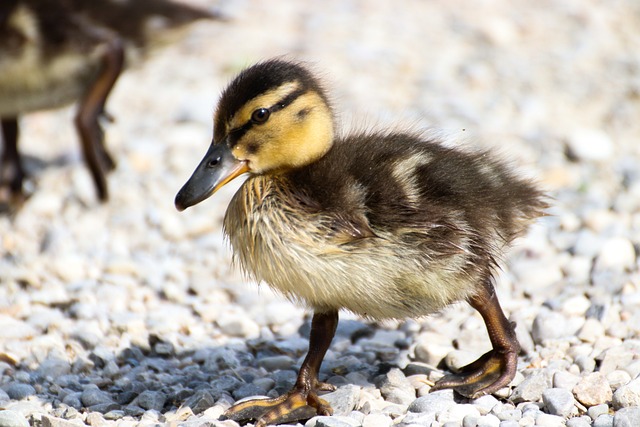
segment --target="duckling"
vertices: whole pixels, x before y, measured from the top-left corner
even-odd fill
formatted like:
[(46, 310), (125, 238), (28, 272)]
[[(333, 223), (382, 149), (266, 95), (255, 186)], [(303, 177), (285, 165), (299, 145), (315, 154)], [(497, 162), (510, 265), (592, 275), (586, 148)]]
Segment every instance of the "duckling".
[(236, 177), (248, 173), (248, 177), (231, 200), (224, 218), (224, 229), (233, 249), (233, 257), (249, 276), (313, 310), (309, 348), (292, 391), (278, 398), (248, 401), (232, 406), (224, 416), (239, 421), (256, 418), (256, 426), (293, 421), (303, 413), (332, 414), (331, 406), (317, 394), (335, 388), (317, 378), (322, 360), (334, 336), (341, 310), (347, 310), (369, 319), (401, 319), (425, 316), (457, 301), (467, 301), (484, 318), (493, 349), (455, 374), (446, 375), (430, 389), (452, 388), (468, 398), (493, 393), (510, 383), (515, 374), (519, 348), (514, 325), (504, 316), (491, 279), (506, 246), (543, 212), (546, 205), (544, 194), (530, 181), (521, 178), (488, 152), (474, 152), (445, 146), (438, 141), (408, 132), (363, 132), (337, 137), (333, 109), (322, 83), (306, 64), (278, 58), (261, 62), (242, 71), (222, 93), (215, 115), (213, 139), (204, 157), (174, 200), (179, 211), (201, 202)]
[(217, 13), (166, 0), (140, 0), (123, 2), (115, 0), (3, 0), (0, 5), (0, 116), (4, 149), (0, 161), (0, 199), (8, 205), (19, 205), (24, 198), (23, 183), (25, 175), (18, 149), (18, 117), (23, 114), (44, 109), (56, 108), (79, 100), (75, 124), (81, 141), (85, 161), (90, 170), (100, 201), (108, 200), (108, 190), (105, 174), (116, 166), (103, 143), (103, 131), (99, 121), (100, 116), (110, 117), (105, 113), (105, 103), (125, 64), (125, 54), (147, 46), (151, 37), (162, 36), (169, 30), (197, 20), (219, 18)]

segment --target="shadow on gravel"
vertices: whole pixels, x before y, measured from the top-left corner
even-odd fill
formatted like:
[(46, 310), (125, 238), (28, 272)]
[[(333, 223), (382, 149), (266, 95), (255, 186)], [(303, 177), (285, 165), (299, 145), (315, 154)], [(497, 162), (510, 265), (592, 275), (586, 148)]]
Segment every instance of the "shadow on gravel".
[[(108, 421), (130, 416), (138, 419), (149, 411), (156, 411), (166, 422), (184, 420), (193, 415), (203, 414), (208, 418), (216, 419), (236, 400), (257, 395), (275, 397), (288, 391), (294, 384), (298, 370), (307, 350), (310, 322), (308, 318), (299, 329), (299, 335), (279, 338), (233, 339), (225, 346), (203, 348), (177, 353), (172, 344), (152, 334), (147, 346), (131, 346), (117, 354), (100, 345), (85, 350), (68, 345), (68, 358), (49, 354), (36, 368), (21, 366), (19, 362), (8, 360), (0, 362), (4, 380), (0, 385), (0, 409), (10, 409), (21, 413), (32, 420), (40, 414), (67, 419), (77, 419), (79, 412), (99, 412)], [(400, 388), (388, 374), (396, 368), (398, 360), (407, 358), (410, 338), (396, 330), (388, 330), (389, 340), (372, 340), (377, 331), (386, 331), (375, 326), (354, 320), (342, 320), (330, 353), (323, 364), (320, 378), (340, 387), (331, 401), (337, 414), (348, 414), (358, 402), (361, 388), (375, 384), (384, 394), (395, 388)], [(428, 373), (435, 368), (414, 363), (405, 369), (405, 374)], [(416, 398), (414, 391), (405, 400), (410, 403)]]

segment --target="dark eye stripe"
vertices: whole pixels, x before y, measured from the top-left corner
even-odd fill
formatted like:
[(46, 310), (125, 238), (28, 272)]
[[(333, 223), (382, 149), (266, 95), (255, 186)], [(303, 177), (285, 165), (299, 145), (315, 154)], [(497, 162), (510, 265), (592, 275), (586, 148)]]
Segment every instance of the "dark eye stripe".
[(237, 144), (244, 135), (254, 124), (253, 122), (249, 121), (240, 127), (230, 131), (228, 137), (228, 143), (231, 148), (237, 145)]
[[(300, 88), (288, 94), (269, 108), (270, 112), (273, 113), (283, 109), (302, 95), (308, 91), (304, 88)], [(237, 145), (240, 140), (253, 125), (255, 124), (249, 120), (243, 125), (230, 131), (228, 137), (228, 143), (231, 148)]]
[(271, 106), (269, 109), (272, 113), (284, 108), (293, 102), (307, 91), (305, 88), (300, 88), (288, 94), (280, 100)]

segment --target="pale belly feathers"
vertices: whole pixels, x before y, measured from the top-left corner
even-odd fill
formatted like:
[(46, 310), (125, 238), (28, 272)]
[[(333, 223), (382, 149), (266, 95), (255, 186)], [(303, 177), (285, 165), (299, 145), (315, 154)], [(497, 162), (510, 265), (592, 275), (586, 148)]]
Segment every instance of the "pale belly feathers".
[(409, 247), (394, 235), (382, 233), (347, 243), (336, 242), (330, 238), (331, 230), (323, 229), (322, 214), (306, 214), (287, 205), (287, 200), (277, 194), (266, 180), (259, 178), (250, 178), (232, 199), (225, 217), (225, 228), (234, 252), (234, 259), (250, 277), (258, 281), (262, 281), (291, 300), (300, 302), (318, 311), (346, 309), (362, 316), (375, 319), (417, 317), (437, 311), (452, 302), (465, 299), (473, 293), (478, 280), (464, 272), (464, 265), (469, 262), (469, 255), (463, 250), (457, 255), (449, 256), (445, 259), (433, 257), (414, 247)]

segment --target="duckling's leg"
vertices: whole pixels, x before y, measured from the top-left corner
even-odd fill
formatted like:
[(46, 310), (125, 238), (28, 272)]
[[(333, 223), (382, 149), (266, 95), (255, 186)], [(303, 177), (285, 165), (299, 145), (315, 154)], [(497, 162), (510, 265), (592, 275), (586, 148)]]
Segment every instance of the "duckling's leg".
[(515, 333), (515, 323), (509, 321), (505, 316), (501, 308), (493, 285), (490, 280), (486, 280), (479, 293), (468, 300), (472, 307), (476, 309), (484, 319), (492, 345), (493, 349), (474, 362), (460, 369), (458, 373), (445, 376), (432, 387), (431, 391), (447, 388), (451, 388), (466, 397), (474, 398), (493, 393), (509, 384), (515, 375), (517, 366), (517, 355), (520, 349)]
[(19, 130), (17, 117), (5, 118), (1, 120), (3, 148), (0, 164), (0, 210), (10, 210), (20, 205), (24, 200), (23, 188), (24, 172), (18, 150), (18, 134)]
[(99, 200), (104, 201), (108, 199), (108, 191), (105, 172), (112, 170), (116, 165), (104, 146), (104, 134), (99, 122), (100, 116), (105, 114), (104, 107), (107, 98), (122, 70), (124, 62), (124, 49), (121, 41), (116, 37), (109, 37), (107, 41), (103, 61), (103, 68), (101, 73), (82, 99), (75, 120), (76, 126), (81, 140), (84, 156), (91, 173), (97, 189)]
[(255, 427), (262, 427), (268, 424), (288, 423), (293, 421), (311, 418), (316, 415), (332, 415), (332, 410), (329, 404), (317, 395), (317, 391), (333, 391), (336, 387), (318, 381), (318, 374), (323, 358), (333, 339), (338, 322), (338, 311), (331, 311), (322, 313), (315, 313), (312, 320), (309, 349), (308, 353), (301, 367), (295, 386), (286, 394), (277, 398), (252, 400), (240, 403), (233, 406), (225, 412), (224, 417), (240, 422), (252, 420), (257, 420)]

